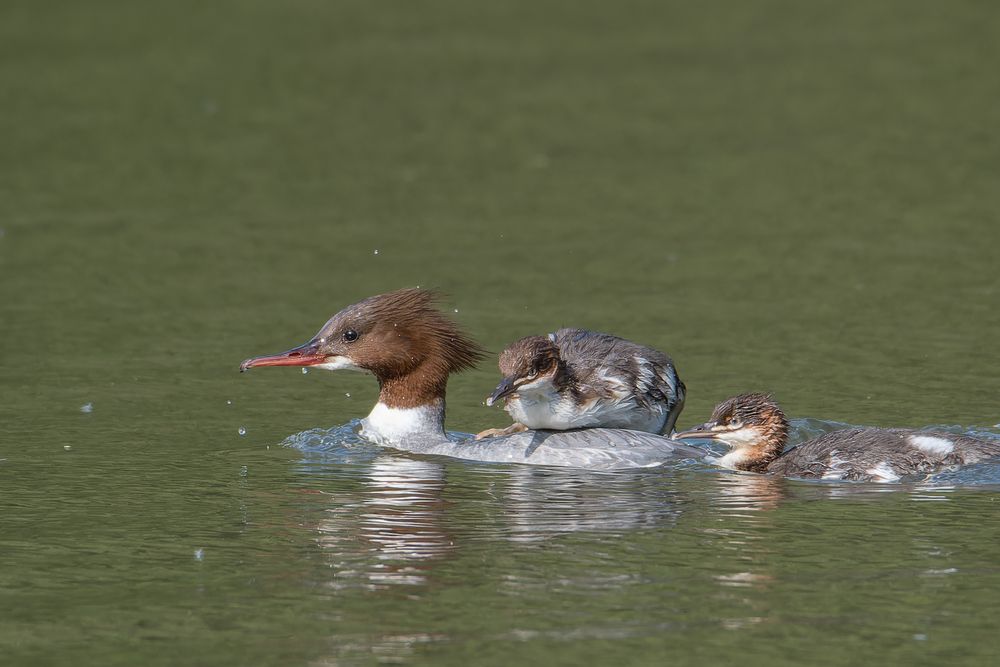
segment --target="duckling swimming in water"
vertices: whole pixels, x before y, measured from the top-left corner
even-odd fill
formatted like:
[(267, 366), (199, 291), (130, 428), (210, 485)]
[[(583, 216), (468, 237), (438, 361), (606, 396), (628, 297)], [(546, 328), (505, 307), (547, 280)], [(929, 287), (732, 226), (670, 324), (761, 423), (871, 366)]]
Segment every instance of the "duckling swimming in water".
[(708, 439), (720, 441), (733, 449), (717, 461), (730, 469), (780, 475), (790, 477), (882, 482), (897, 481), (905, 476), (926, 475), (950, 466), (976, 463), (1000, 455), (1000, 443), (944, 432), (858, 427), (829, 432), (783, 452), (788, 438), (788, 421), (772, 396), (760, 393), (749, 393), (730, 398), (716, 406), (709, 422), (674, 435), (674, 439)]
[(487, 406), (505, 398), (505, 409), (516, 422), (508, 428), (483, 431), (476, 438), (509, 434), (528, 429), (562, 430), (592, 427), (610, 427), (656, 433), (671, 433), (684, 404), (685, 389), (670, 358), (662, 352), (612, 335), (585, 330), (565, 328), (544, 336), (530, 336), (511, 343), (500, 355), (499, 366), (503, 379), (486, 401)]

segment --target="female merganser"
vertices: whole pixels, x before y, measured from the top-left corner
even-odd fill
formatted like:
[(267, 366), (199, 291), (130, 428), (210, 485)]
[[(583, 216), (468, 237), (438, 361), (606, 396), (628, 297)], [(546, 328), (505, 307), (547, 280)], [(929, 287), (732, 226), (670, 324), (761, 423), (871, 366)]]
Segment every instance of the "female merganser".
[(544, 336), (529, 336), (512, 343), (499, 356), (499, 369), (504, 377), (486, 401), (487, 406), (505, 398), (505, 409), (516, 422), (505, 429), (490, 429), (477, 434), (477, 438), (509, 434), (529, 429), (550, 429), (561, 430), (590, 427), (622, 428), (654, 433), (670, 433), (684, 404), (685, 386), (679, 379), (671, 359), (660, 351), (612, 335), (577, 329), (564, 328)]
[(332, 317), (309, 342), (283, 353), (246, 359), (240, 366), (241, 372), (257, 366), (296, 366), (363, 371), (374, 374), (380, 385), (379, 401), (362, 423), (361, 434), (370, 441), (417, 453), (444, 455), (481, 461), (510, 462), (609, 469), (654, 466), (673, 458), (702, 458), (705, 451), (679, 444), (661, 436), (618, 429), (591, 429), (564, 432), (532, 431), (474, 442), (457, 443), (448, 440), (444, 430), (446, 384), (451, 373), (470, 368), (483, 356), (483, 349), (434, 307), (435, 294), (421, 289), (406, 289), (371, 297), (346, 308)]
[(858, 427), (830, 432), (801, 444), (783, 453), (787, 441), (788, 423), (781, 409), (770, 395), (751, 393), (730, 398), (715, 408), (709, 422), (675, 435), (676, 439), (708, 439), (721, 441), (733, 449), (717, 462), (732, 469), (793, 477), (882, 482), (897, 481), (905, 476), (926, 475), (949, 466), (969, 464), (1000, 456), (1000, 443), (944, 432)]

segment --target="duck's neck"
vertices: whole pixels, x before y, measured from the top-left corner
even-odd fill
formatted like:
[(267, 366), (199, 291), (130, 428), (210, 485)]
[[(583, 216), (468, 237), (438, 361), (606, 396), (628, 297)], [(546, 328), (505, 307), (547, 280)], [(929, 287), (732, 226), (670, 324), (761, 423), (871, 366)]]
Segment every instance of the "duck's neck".
[(362, 436), (381, 444), (394, 444), (413, 437), (433, 437), (444, 439), (445, 397), (448, 374), (434, 365), (424, 364), (408, 374), (378, 377), (380, 385), (379, 401), (362, 423)]
[(719, 464), (725, 467), (737, 470), (761, 473), (767, 472), (768, 466), (782, 454), (786, 440), (775, 437), (770, 438), (762, 438), (752, 443), (744, 444), (736, 447), (719, 459)]

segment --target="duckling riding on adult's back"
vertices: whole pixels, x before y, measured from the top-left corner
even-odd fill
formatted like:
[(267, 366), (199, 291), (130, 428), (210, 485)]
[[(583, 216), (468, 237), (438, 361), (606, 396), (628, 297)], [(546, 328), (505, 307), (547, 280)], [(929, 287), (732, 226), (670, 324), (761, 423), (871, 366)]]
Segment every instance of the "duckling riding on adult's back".
[(491, 405), (498, 400), (505, 399), (505, 409), (516, 422), (510, 427), (485, 431), (477, 436), (512, 433), (526, 428), (563, 430), (575, 428), (602, 427), (629, 429), (653, 433), (671, 433), (684, 404), (685, 387), (678, 376), (671, 359), (663, 352), (613, 335), (579, 329), (565, 328), (544, 336), (530, 336), (511, 343), (500, 355), (499, 366), (504, 377), (486, 402)]
[(446, 387), (449, 374), (470, 368), (484, 355), (483, 349), (434, 306), (436, 295), (426, 290), (404, 289), (365, 299), (336, 313), (309, 342), (278, 354), (249, 358), (240, 365), (241, 371), (264, 366), (297, 366), (373, 373), (380, 385), (379, 401), (362, 423), (361, 435), (374, 442), (410, 452), (451, 456), (466, 459), (607, 469), (653, 466), (677, 458), (701, 458), (704, 452), (660, 436), (621, 429), (590, 429), (560, 432), (537, 431), (467, 443), (449, 442), (444, 429)]

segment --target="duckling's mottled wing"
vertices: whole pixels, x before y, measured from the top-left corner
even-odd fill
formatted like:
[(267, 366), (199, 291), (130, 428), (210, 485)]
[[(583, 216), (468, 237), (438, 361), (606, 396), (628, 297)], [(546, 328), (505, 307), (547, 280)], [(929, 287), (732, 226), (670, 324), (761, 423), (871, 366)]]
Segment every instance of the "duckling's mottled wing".
[(639, 404), (647, 409), (659, 405), (665, 405), (667, 413), (662, 433), (670, 433), (683, 407), (687, 388), (680, 379), (671, 359), (661, 351), (608, 334), (578, 329), (561, 329), (550, 335), (559, 348), (560, 354), (577, 384), (582, 388), (599, 387), (610, 377), (622, 383)]
[(968, 464), (1000, 456), (1000, 442), (992, 442), (957, 434), (899, 429), (852, 428), (830, 432), (788, 451), (768, 466), (768, 472), (793, 477), (864, 481), (894, 481), (906, 476), (918, 476), (930, 474), (947, 466)]

